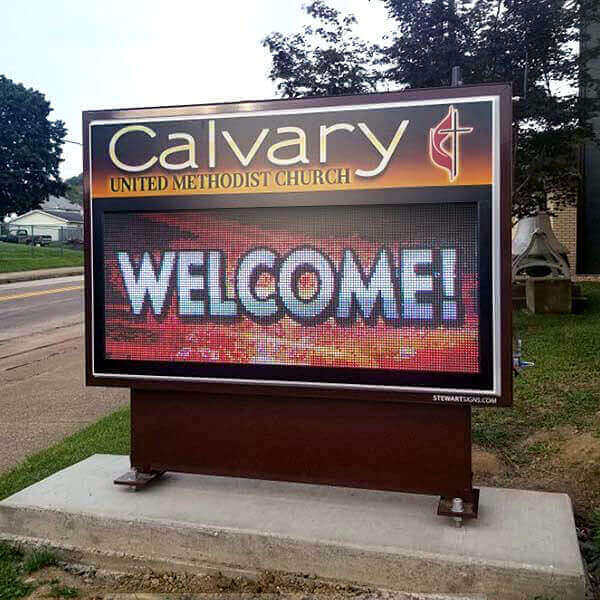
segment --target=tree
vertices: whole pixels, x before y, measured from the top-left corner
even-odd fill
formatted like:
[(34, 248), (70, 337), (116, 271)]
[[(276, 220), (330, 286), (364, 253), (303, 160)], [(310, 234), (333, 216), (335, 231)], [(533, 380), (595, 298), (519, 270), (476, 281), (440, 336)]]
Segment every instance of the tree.
[(61, 196), (66, 190), (66, 185), (60, 180), (59, 169), (62, 152), (62, 146), (66, 131), (63, 122), (48, 120), (51, 109), (50, 104), (40, 92), (15, 83), (4, 76), (0, 76), (0, 216), (12, 213), (22, 213), (37, 207), (50, 195)]
[[(580, 50), (579, 41), (590, 41), (585, 32), (586, 26), (600, 21), (600, 4), (595, 0), (382, 0), (396, 27), (376, 49), (355, 38), (350, 46), (345, 46), (342, 26), (348, 19), (326, 5), (323, 0), (317, 0), (306, 7), (306, 12), (323, 25), (334, 27), (336, 34), (335, 51), (351, 64), (353, 60), (363, 65), (345, 91), (357, 94), (378, 83), (394, 89), (449, 86), (452, 66), (460, 66), (464, 83), (512, 82), (514, 95), (513, 114), (514, 168), (513, 215), (519, 217), (577, 202), (580, 183), (580, 173), (577, 162), (582, 142), (595, 139), (590, 119), (599, 109), (600, 81), (589, 72), (587, 60), (600, 55), (599, 45), (582, 44)], [(331, 48), (322, 44), (318, 47), (305, 35), (272, 34), (264, 42), (272, 52), (273, 64), (270, 76), (285, 97), (324, 94), (322, 86), (312, 85), (310, 77), (300, 80), (302, 61), (287, 61), (278, 54), (286, 51), (292, 56), (311, 57), (317, 50), (322, 53)], [(339, 67), (328, 69), (320, 64), (320, 79), (336, 79)], [(365, 47), (363, 54), (353, 55), (353, 47)], [(277, 39), (277, 55), (273, 51), (271, 39)], [(586, 90), (587, 94), (579, 94), (580, 85)]]
[(66, 194), (67, 199), (72, 202), (81, 206), (83, 203), (83, 172), (78, 175), (65, 180), (65, 183), (67, 187)]
[(306, 95), (336, 95), (352, 93), (363, 93), (375, 91), (379, 76), (374, 69), (374, 55), (377, 47), (362, 41), (352, 32), (357, 19), (351, 15), (343, 16), (336, 10), (329, 7), (322, 1), (318, 0), (305, 7), (306, 12), (320, 24), (316, 27), (306, 26), (298, 33), (287, 36), (280, 33), (273, 33), (264, 39), (263, 45), (269, 49), (272, 59), (270, 78), (277, 83), (277, 88), (283, 97), (291, 98)]

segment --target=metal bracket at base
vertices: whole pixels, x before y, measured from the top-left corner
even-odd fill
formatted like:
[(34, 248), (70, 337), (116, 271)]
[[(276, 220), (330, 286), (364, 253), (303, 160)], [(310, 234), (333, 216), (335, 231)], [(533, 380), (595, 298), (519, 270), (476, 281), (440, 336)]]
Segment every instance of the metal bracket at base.
[(462, 519), (474, 519), (478, 517), (479, 500), (480, 490), (475, 488), (472, 491), (473, 497), (471, 502), (465, 501), (462, 504), (462, 511), (460, 512), (453, 511), (453, 504), (454, 498), (448, 497), (441, 497), (438, 506), (437, 515), (451, 517)]
[(114, 485), (123, 485), (128, 486), (135, 491), (139, 489), (143, 488), (163, 475), (164, 471), (141, 472), (136, 469), (132, 469), (114, 480)]

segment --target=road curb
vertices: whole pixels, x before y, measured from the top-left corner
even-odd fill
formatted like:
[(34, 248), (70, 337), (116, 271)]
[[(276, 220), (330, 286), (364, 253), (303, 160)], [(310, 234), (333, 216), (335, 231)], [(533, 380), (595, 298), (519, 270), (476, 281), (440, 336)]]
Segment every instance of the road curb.
[(19, 272), (7, 273), (0, 274), (0, 286), (4, 284), (29, 281), (55, 278), (82, 275), (84, 271), (83, 267), (68, 267), (66, 268), (62, 268), (39, 270)]

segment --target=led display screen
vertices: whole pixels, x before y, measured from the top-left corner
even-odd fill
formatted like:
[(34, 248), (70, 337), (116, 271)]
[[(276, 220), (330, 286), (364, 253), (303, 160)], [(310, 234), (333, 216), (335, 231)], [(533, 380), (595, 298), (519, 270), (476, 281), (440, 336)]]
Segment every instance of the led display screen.
[(317, 100), (300, 101), (288, 110), (285, 102), (261, 110), (260, 103), (248, 107), (188, 109), (185, 115), (170, 109), (113, 114), (93, 113), (85, 118), (89, 160), (86, 169), (86, 224), (89, 234), (88, 270), (89, 380), (96, 384), (144, 381), (344, 388), (406, 392), (434, 402), (478, 402), (482, 396), (501, 399), (502, 263), (508, 259), (500, 254), (501, 214), (500, 173), (499, 98), (487, 96), (404, 102), (390, 94), (390, 101), (377, 103), (337, 100), (324, 108)]
[(228, 209), (171, 212), (109, 213), (104, 218), (106, 337), (105, 356), (111, 359), (260, 364), (469, 373), (479, 373), (478, 270), (478, 236), (477, 207), (473, 204), (403, 205)]

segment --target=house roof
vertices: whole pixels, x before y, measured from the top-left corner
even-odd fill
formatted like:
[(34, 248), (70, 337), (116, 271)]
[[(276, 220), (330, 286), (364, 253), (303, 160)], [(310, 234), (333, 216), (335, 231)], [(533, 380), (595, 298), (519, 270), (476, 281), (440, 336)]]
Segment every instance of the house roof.
[(50, 210), (68, 210), (81, 211), (81, 207), (77, 204), (73, 203), (64, 197), (49, 196), (47, 200), (40, 204), (40, 209), (45, 211)]
[(48, 210), (34, 209), (22, 215), (18, 215), (8, 223), (18, 223), (22, 218), (35, 213), (48, 215), (63, 221), (65, 224), (72, 223), (83, 224), (83, 216), (79, 212), (73, 211)]
[(40, 209), (44, 212), (51, 215), (65, 220), (70, 222), (83, 223), (83, 217), (79, 211), (68, 211), (60, 210), (44, 209)]

